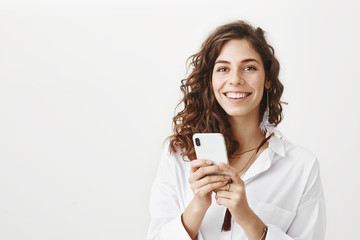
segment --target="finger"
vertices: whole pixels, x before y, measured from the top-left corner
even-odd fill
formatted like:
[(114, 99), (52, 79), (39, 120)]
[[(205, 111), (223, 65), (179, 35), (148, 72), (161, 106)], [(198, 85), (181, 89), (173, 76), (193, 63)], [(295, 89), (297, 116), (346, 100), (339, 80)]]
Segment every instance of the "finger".
[(195, 159), (197, 160), (192, 160), (190, 163), (190, 172), (195, 172), (198, 168), (207, 166), (211, 166), (212, 165), (212, 161), (211, 160), (199, 159)]
[(194, 194), (202, 196), (204, 196), (209, 193), (213, 191), (215, 189), (219, 187), (223, 186), (227, 184), (227, 181), (222, 181), (224, 182), (216, 182), (208, 184), (200, 188), (194, 189)]
[(197, 181), (204, 177), (208, 175), (214, 174), (218, 172), (219, 172), (219, 166), (215, 165), (211, 165), (213, 166), (207, 166), (198, 168), (195, 172), (190, 172), (190, 175), (188, 180), (191, 185), (194, 181)]
[(200, 188), (208, 184), (218, 182), (229, 182), (227, 181), (231, 178), (230, 177), (229, 175), (209, 175), (200, 179), (192, 184), (192, 188)]
[(231, 166), (227, 164), (223, 163), (220, 163), (219, 167), (221, 171), (225, 171), (226, 172), (230, 175), (233, 182), (234, 183), (241, 183), (242, 185), (243, 181), (241, 179), (239, 174), (237, 170)]
[(216, 199), (217, 204), (227, 207), (230, 211), (231, 205), (232, 207), (232, 203), (231, 199), (227, 198), (224, 198), (220, 197)]
[(194, 180), (198, 180), (208, 175), (215, 174), (221, 172), (218, 165), (213, 165), (211, 166), (201, 167), (197, 170), (191, 174), (190, 178), (192, 178)]
[(215, 196), (216, 199), (221, 198), (232, 199), (233, 193), (228, 191), (218, 191)]
[(227, 183), (231, 185), (230, 186), (226, 185), (222, 187), (215, 189), (214, 192), (216, 193), (220, 191), (234, 192), (234, 191), (237, 186), (236, 184), (230, 183), (229, 182)]

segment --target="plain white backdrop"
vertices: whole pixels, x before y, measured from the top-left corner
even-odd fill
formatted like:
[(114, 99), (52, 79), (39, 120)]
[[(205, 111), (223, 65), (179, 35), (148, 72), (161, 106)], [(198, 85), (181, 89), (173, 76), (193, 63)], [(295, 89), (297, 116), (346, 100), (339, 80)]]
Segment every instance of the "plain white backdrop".
[(186, 59), (199, 49), (201, 43), (215, 27), (233, 20), (244, 19), (266, 31), (281, 64), (281, 79), (285, 86), (283, 100), (290, 104), (284, 108), (284, 120), (279, 127), (285, 136), (293, 142), (306, 147), (316, 153), (319, 159), (327, 206), (327, 240), (358, 239), (358, 217), (360, 213), (359, 162), (360, 110), (359, 105), (360, 69), (359, 65), (360, 47), (360, 3), (354, 0), (312, 1), (263, 0), (247, 1), (153, 1), (133, 1), (129, 3), (108, 0), (24, 1), (0, 1), (0, 240), (95, 239), (145, 239), (149, 221), (148, 205), (151, 185), (156, 173), (163, 141), (171, 132), (171, 120), (180, 97), (180, 80), (186, 77)]

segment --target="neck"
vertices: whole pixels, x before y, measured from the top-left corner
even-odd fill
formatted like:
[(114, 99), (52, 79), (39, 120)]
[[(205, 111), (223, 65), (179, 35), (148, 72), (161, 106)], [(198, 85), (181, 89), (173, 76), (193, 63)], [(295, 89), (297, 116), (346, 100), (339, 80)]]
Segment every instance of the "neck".
[(259, 117), (257, 116), (255, 120), (254, 117), (243, 118), (245, 117), (230, 117), (229, 120), (235, 140), (237, 140), (239, 144), (239, 148), (238, 151), (245, 151), (251, 148), (257, 147), (261, 142), (264, 138), (265, 136), (261, 131), (259, 127)]

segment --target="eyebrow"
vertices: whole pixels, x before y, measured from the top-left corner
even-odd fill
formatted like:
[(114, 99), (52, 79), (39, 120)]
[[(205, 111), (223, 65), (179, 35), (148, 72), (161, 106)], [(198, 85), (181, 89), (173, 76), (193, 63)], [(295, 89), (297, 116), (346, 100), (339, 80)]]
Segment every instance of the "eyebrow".
[[(258, 63), (259, 64), (260, 64), (259, 61), (253, 58), (247, 58), (249, 59), (245, 59), (241, 61), (241, 63), (245, 63), (254, 61)], [(225, 60), (217, 60), (214, 65), (219, 64), (217, 63), (221, 63), (230, 64), (230, 62)]]

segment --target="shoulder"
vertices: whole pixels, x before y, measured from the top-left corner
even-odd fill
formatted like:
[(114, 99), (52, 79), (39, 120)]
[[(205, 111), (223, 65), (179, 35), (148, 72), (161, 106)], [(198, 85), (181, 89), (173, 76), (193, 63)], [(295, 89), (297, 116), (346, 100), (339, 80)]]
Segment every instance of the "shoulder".
[(289, 162), (293, 167), (299, 169), (297, 170), (302, 170), (303, 174), (308, 178), (311, 176), (318, 175), (320, 170), (318, 159), (316, 155), (311, 151), (305, 147), (300, 145), (297, 145), (286, 139), (281, 139), (284, 145), (285, 153), (284, 161)]
[(170, 143), (168, 140), (164, 142), (162, 146), (162, 160), (166, 161), (170, 163), (177, 163), (190, 162), (189, 158), (186, 156), (183, 157), (182, 155), (183, 151), (182, 149), (176, 148), (176, 151), (171, 151), (170, 148)]
[(306, 148), (300, 145), (297, 145), (293, 143), (286, 139), (281, 139), (284, 145), (285, 153), (285, 155), (287, 158), (296, 159), (297, 161), (312, 162), (317, 158), (316, 156), (313, 152)]
[(159, 168), (159, 173), (166, 173), (166, 175), (172, 175), (183, 172), (188, 172), (190, 161), (186, 156), (184, 157), (181, 155), (182, 151), (181, 149), (175, 149), (178, 151), (170, 151), (169, 144), (167, 140), (162, 146), (162, 151), (160, 163)]
[(308, 196), (317, 196), (322, 194), (321, 188), (320, 173), (320, 169), (319, 162), (317, 156), (313, 152), (302, 146), (294, 144), (287, 139), (283, 138), (277, 138), (277, 145), (273, 143), (275, 153), (272, 160), (273, 167), (278, 170), (277, 173), (281, 172), (287, 176), (287, 180), (285, 181), (293, 182), (295, 185), (300, 187), (300, 192), (304, 193), (309, 191), (309, 189), (314, 189), (314, 194), (308, 194)]
[(314, 167), (318, 167), (318, 163), (317, 156), (311, 151), (303, 146), (297, 145), (293, 143), (287, 139), (283, 137), (272, 137), (270, 142), (270, 146), (275, 153), (274, 161), (281, 163), (283, 165), (287, 165), (288, 167), (301, 169), (308, 172)]
[[(297, 178), (303, 187), (302, 190), (303, 195), (301, 201), (301, 205), (313, 199), (321, 198), (322, 199), (324, 198), (323, 193), (321, 181), (320, 167), (319, 162), (317, 156), (313, 152), (302, 146), (296, 145), (287, 140), (283, 140), (285, 148), (286, 155), (284, 159), (285, 163), (287, 161), (291, 163), (293, 171), (292, 170), (293, 175), (298, 176)], [(301, 178), (304, 181), (300, 181)]]

